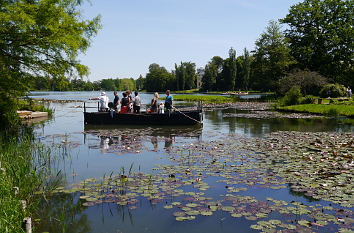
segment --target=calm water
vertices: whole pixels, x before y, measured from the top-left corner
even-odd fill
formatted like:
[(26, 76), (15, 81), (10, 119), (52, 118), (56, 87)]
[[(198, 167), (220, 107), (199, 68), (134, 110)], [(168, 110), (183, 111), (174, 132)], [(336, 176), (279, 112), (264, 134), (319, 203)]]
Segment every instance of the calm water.
[[(342, 123), (335, 119), (253, 119), (237, 117), (224, 117), (228, 114), (240, 113), (240, 110), (230, 109), (208, 111), (204, 112), (204, 124), (192, 127), (140, 127), (132, 126), (118, 127), (84, 126), (83, 117), (82, 101), (87, 101), (88, 106), (96, 106), (96, 102), (87, 99), (99, 96), (99, 92), (33, 92), (30, 97), (60, 100), (77, 100), (77, 102), (59, 103), (53, 103), (49, 106), (55, 110), (54, 116), (51, 120), (35, 126), (35, 133), (44, 143), (50, 146), (52, 151), (56, 156), (52, 158), (51, 163), (52, 173), (59, 178), (61, 185), (68, 187), (89, 178), (101, 179), (112, 174), (119, 174), (123, 166), (127, 171), (131, 166), (132, 172), (142, 172), (146, 174), (154, 174), (154, 169), (159, 164), (175, 164), (169, 157), (170, 153), (174, 148), (201, 142), (210, 142), (237, 135), (241, 137), (262, 137), (268, 133), (280, 131), (339, 132), (354, 132), (354, 126), (349, 123)], [(222, 211), (217, 211), (211, 216), (197, 216), (195, 220), (180, 222), (176, 221), (172, 210), (163, 208), (166, 202), (153, 203), (145, 198), (139, 198), (138, 208), (132, 209), (112, 203), (106, 203), (88, 207), (80, 205), (78, 192), (72, 194), (57, 194), (43, 203), (38, 215), (41, 220), (36, 224), (36, 232), (258, 232), (249, 227), (256, 222), (243, 218), (234, 218)], [(239, 195), (252, 196), (262, 201), (268, 196), (282, 200), (310, 203), (310, 199), (292, 193), (289, 189), (275, 190), (250, 188)], [(224, 192), (225, 187), (211, 178), (207, 181), (213, 188), (206, 192), (215, 199)], [(149, 104), (152, 94), (141, 93), (142, 103)], [(284, 218), (274, 213), (271, 218)], [(113, 93), (108, 93), (108, 97), (113, 101)]]

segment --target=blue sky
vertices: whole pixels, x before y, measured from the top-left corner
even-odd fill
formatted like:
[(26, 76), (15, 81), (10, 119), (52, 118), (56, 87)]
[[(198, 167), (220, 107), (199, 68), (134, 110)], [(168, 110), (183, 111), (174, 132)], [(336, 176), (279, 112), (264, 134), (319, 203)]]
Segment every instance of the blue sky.
[(85, 3), (82, 7), (82, 15), (89, 18), (99, 14), (103, 17), (101, 22), (103, 27), (92, 41), (92, 45), (85, 54), (79, 56), (82, 63), (88, 66), (90, 70), (89, 80), (93, 81), (105, 78), (138, 78), (141, 73), (144, 77), (150, 64), (156, 63), (171, 71), (176, 63), (193, 61), (197, 67), (204, 67), (213, 56), (228, 57), (228, 51), (231, 46), (236, 50), (238, 56), (242, 54), (245, 47), (250, 51), (254, 49), (254, 43), (265, 29), (270, 20), (277, 20), (284, 17), (288, 13), (289, 7), (301, 1), (297, 0), (91, 0), (91, 4)]

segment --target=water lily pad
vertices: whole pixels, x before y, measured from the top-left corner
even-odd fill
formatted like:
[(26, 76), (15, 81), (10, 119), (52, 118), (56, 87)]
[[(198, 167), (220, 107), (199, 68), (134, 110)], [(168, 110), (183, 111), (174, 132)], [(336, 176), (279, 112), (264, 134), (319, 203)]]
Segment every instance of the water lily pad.
[(193, 208), (198, 206), (198, 204), (194, 203), (189, 203), (185, 205), (188, 207)]
[(310, 221), (305, 220), (302, 220), (298, 221), (298, 224), (303, 226), (310, 227), (311, 223)]
[(200, 211), (201, 215), (206, 216), (210, 216), (214, 213), (211, 211), (201, 211), (201, 213)]
[(243, 216), (242, 214), (238, 213), (234, 213), (230, 215), (235, 218), (239, 218)]
[(191, 211), (187, 211), (186, 214), (189, 215), (198, 215), (201, 213), (199, 211), (193, 210), (189, 210)]

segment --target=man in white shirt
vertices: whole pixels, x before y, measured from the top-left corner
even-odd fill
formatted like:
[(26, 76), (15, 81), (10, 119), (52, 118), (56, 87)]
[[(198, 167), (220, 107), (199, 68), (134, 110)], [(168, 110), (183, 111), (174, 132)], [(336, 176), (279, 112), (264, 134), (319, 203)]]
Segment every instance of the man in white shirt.
[(105, 91), (101, 92), (101, 96), (100, 96), (96, 98), (90, 98), (90, 100), (99, 100), (100, 104), (99, 107), (99, 111), (104, 112), (108, 111), (108, 107), (109, 99), (106, 95)]
[(138, 92), (136, 90), (135, 95), (135, 96), (133, 100), (133, 105), (134, 113), (140, 113), (141, 101), (140, 96), (138, 96)]

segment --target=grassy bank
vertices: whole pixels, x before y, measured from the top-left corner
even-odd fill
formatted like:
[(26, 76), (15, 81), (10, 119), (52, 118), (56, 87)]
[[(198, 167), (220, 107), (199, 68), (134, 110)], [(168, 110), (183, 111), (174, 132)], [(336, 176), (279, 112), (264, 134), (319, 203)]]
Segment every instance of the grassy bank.
[[(227, 96), (211, 95), (174, 95), (173, 97), (174, 101), (179, 101), (196, 102), (201, 101), (204, 103), (222, 103), (235, 102), (236, 99), (232, 97)], [(166, 99), (165, 98), (164, 96), (163, 98), (159, 98), (162, 100)]]
[(38, 111), (43, 112), (48, 112), (48, 116), (52, 116), (54, 110), (44, 105), (44, 103), (37, 101), (39, 100), (35, 100), (28, 98), (24, 98), (26, 99), (21, 99), (17, 100), (18, 108), (18, 110)]
[[(47, 154), (43, 149), (43, 147), (38, 147), (38, 145), (32, 136), (32, 133), (22, 129), (20, 134), (15, 136), (0, 135), (0, 232), (25, 232), (22, 228), (22, 222), (25, 217), (31, 217), (31, 213), (35, 212), (36, 204), (36, 199), (33, 194), (37, 191), (43, 188), (44, 180), (47, 174), (44, 166), (35, 162), (40, 158), (44, 159)], [(26, 207), (24, 210), (22, 201), (26, 201)]]
[(313, 113), (331, 116), (343, 116), (354, 117), (354, 105), (338, 104), (331, 104), (327, 105), (321, 104), (303, 104), (301, 105), (295, 105), (282, 107), (278, 107), (279, 110), (290, 111), (300, 112), (309, 113)]

